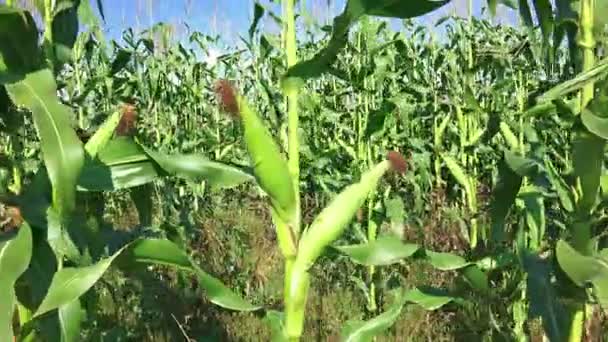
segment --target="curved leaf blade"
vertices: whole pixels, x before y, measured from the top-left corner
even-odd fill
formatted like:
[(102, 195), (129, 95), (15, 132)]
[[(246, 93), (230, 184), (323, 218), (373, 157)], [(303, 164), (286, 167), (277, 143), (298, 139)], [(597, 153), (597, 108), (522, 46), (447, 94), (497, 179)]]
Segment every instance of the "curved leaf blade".
[(145, 263), (158, 264), (170, 266), (193, 272), (197, 277), (207, 296), (212, 303), (225, 308), (240, 311), (254, 311), (260, 308), (249, 303), (226, 287), (221, 281), (211, 276), (205, 272), (191, 260), (189, 256), (175, 244), (168, 240), (160, 239), (143, 239), (134, 242), (121, 258), (127, 261)]
[(415, 244), (409, 244), (401, 242), (401, 240), (392, 236), (384, 236), (365, 244), (362, 244), (336, 247), (338, 250), (347, 255), (354, 261), (359, 264), (371, 266), (390, 265), (398, 262), (413, 255), (420, 247)]
[(207, 182), (212, 188), (231, 188), (254, 179), (252, 175), (236, 167), (222, 163), (209, 160), (201, 156), (195, 155), (164, 155), (142, 146), (147, 155), (155, 161), (167, 174), (196, 182), (203, 181)]
[(16, 236), (10, 239), (0, 242), (0, 280), (0, 319), (0, 340), (5, 341), (9, 341), (13, 339), (12, 323), (15, 306), (17, 302), (14, 287), (15, 283), (20, 276), (25, 272), (29, 265), (32, 252), (32, 234), (28, 223), (23, 223)]
[(468, 262), (463, 258), (457, 255), (450, 253), (445, 253), (429, 251), (425, 251), (427, 259), (432, 266), (442, 271), (446, 271), (457, 270), (473, 264), (475, 263)]
[(77, 181), (84, 163), (84, 149), (70, 122), (71, 110), (60, 102), (56, 94), (57, 90), (53, 74), (50, 70), (44, 69), (26, 75), (24, 80), (6, 86), (9, 95), (15, 104), (27, 108), (32, 112), (36, 128), (40, 137), (43, 156), (53, 190), (53, 204), (62, 218), (75, 207), (75, 198)]

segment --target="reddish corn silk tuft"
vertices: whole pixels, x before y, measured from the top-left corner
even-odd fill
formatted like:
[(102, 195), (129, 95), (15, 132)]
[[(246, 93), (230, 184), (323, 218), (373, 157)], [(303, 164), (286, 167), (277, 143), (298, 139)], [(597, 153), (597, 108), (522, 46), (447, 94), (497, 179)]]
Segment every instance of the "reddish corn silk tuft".
[(402, 154), (396, 151), (389, 151), (387, 155), (387, 158), (390, 162), (392, 169), (401, 174), (404, 174), (407, 170), (407, 162), (405, 158), (404, 158)]
[(137, 117), (137, 113), (134, 106), (130, 104), (127, 104), (123, 106), (122, 112), (122, 116), (117, 127), (115, 131), (117, 136), (128, 136), (133, 134), (136, 126)]
[(234, 116), (238, 116), (239, 112), (239, 109), (235, 90), (233, 85), (230, 81), (222, 79), (217, 82), (215, 87), (215, 91), (218, 98), (221, 109), (233, 115)]

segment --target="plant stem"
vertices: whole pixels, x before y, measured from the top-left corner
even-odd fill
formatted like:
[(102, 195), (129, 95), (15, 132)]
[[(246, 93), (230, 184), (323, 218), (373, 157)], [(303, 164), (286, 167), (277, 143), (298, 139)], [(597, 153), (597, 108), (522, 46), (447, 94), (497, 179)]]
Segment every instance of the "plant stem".
[(53, 38), (52, 33), (52, 24), (53, 16), (52, 9), (53, 11), (52, 4), (52, 0), (44, 0), (44, 16), (45, 30), (44, 35), (45, 41), (49, 42), (48, 43), (52, 42)]
[[(581, 0), (580, 5), (579, 30), (579, 35), (577, 42), (582, 52), (582, 70), (583, 72), (593, 68), (595, 61), (595, 53), (594, 49), (596, 44), (593, 34), (595, 0)], [(578, 228), (574, 233), (576, 243), (574, 247), (582, 253), (586, 254), (589, 239), (591, 238), (589, 219), (588, 213), (583, 212), (579, 209), (575, 215), (578, 217), (575, 219), (581, 223), (574, 226)], [(585, 302), (575, 304), (574, 311), (572, 316), (569, 342), (577, 342), (582, 341), (585, 322)], [(581, 91), (580, 99), (581, 109), (584, 109), (594, 96), (594, 90), (595, 86), (593, 82), (589, 82)], [(580, 222), (580, 218), (584, 218), (585, 222)]]
[[(300, 172), (299, 157), (299, 146), (298, 131), (299, 127), (298, 104), (298, 90), (296, 86), (289, 86), (286, 92), (287, 97), (288, 117), (288, 155), (289, 159), (288, 164), (292, 178), (295, 191), (297, 212), (293, 224), (294, 233), (298, 236), (300, 232), (300, 218), (301, 217), (299, 179)], [(285, 38), (286, 59), (288, 68), (297, 63), (297, 53), (295, 25), (294, 0), (286, 0), (284, 3), (284, 19), (286, 23)]]
[[(294, 269), (295, 256), (286, 256), (285, 263), (284, 301), (286, 312), (286, 331), (289, 341), (296, 341), (300, 339), (304, 323), (304, 312), (308, 289), (307, 272)], [(291, 228), (297, 240), (300, 233), (301, 209), (299, 182), (300, 167), (299, 162), (299, 147), (298, 130), (299, 126), (298, 107), (298, 88), (294, 85), (288, 85), (286, 90), (288, 121), (288, 165), (294, 188), (296, 204), (296, 213), (291, 222)], [(295, 0), (284, 0), (283, 5), (283, 19), (285, 23), (284, 39), (287, 67), (291, 67), (297, 63), (297, 52), (294, 5)], [(304, 277), (307, 281), (301, 281)]]

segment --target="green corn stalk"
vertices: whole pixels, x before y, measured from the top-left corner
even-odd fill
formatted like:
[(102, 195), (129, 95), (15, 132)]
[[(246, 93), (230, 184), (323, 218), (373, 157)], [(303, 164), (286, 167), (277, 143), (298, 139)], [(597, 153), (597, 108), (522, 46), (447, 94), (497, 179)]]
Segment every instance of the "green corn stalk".
[[(582, 52), (582, 72), (592, 69), (595, 65), (595, 50), (596, 42), (594, 36), (594, 16), (595, 0), (580, 0), (579, 30), (578, 45)], [(595, 194), (583, 193), (583, 196), (577, 201), (576, 206), (575, 221), (573, 234), (574, 236), (575, 248), (583, 255), (587, 254), (591, 237), (589, 212), (591, 208), (588, 201), (582, 201), (587, 197), (592, 197), (591, 201), (595, 201)], [(585, 322), (586, 305), (583, 303), (576, 304), (573, 313), (569, 341), (574, 342), (582, 341)], [(582, 90), (580, 94), (580, 108), (584, 108), (593, 100), (595, 86), (593, 82), (589, 82)], [(604, 142), (602, 141), (602, 152), (603, 150)], [(586, 177), (594, 177), (592, 174)]]
[(468, 176), (462, 167), (454, 158), (446, 154), (442, 154), (441, 156), (450, 172), (459, 184), (463, 187), (463, 191), (469, 212), (472, 216), (470, 221), (469, 236), (469, 242), (472, 249), (477, 247), (479, 234), (478, 230), (476, 214), (477, 214), (477, 195), (474, 186), (475, 186), (470, 176)]

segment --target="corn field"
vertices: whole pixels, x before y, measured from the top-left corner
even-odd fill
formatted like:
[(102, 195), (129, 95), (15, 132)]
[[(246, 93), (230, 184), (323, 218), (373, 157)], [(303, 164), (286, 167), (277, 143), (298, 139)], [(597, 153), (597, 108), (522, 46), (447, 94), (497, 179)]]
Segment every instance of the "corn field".
[[(608, 341), (608, 173), (604, 170), (608, 135), (608, 0), (487, 0), (482, 16), (473, 15), (471, 0), (465, 15), (433, 16), (454, 4), (451, 0), (350, 0), (326, 4), (340, 9), (331, 22), (317, 21), (304, 0), (251, 1), (252, 21), (237, 42), (220, 34), (187, 29), (178, 36), (172, 26), (162, 22), (142, 30), (127, 28), (116, 38), (104, 34), (104, 0), (6, 1), (0, 5), (0, 341), (558, 341)], [(497, 13), (509, 13), (518, 18), (516, 26), (500, 22)]]

